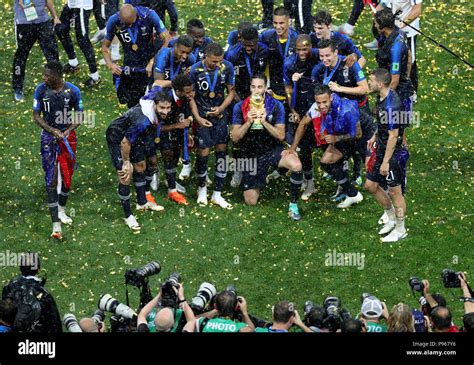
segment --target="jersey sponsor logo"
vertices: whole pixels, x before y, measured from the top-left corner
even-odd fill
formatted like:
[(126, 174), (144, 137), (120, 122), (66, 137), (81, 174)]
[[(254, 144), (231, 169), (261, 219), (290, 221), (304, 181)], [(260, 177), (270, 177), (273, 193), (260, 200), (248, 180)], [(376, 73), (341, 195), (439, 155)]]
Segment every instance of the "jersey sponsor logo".
[(358, 73), (359, 78), (361, 78), (361, 79), (365, 77), (363, 72), (361, 69)]
[(399, 71), (399, 63), (393, 63), (392, 69), (395, 71)]
[(39, 103), (37, 99), (34, 99), (33, 104), (33, 108), (37, 109), (36, 108), (38, 107), (38, 103)]

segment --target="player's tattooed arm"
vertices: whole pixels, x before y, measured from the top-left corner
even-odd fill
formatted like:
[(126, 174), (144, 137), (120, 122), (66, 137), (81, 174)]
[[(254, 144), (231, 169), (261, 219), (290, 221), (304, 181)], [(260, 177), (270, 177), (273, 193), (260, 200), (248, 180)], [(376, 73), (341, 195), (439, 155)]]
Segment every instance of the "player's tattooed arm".
[(35, 123), (41, 127), (41, 128), (55, 136), (56, 138), (60, 139), (64, 138), (64, 134), (60, 130), (50, 126), (41, 116), (39, 112), (35, 111), (33, 111), (33, 118)]

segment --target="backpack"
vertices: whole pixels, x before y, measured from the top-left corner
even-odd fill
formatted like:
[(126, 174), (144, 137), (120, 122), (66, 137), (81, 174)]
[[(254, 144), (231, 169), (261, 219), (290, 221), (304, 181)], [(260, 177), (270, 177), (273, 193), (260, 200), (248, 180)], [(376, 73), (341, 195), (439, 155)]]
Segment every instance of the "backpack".
[(42, 310), (42, 306), (41, 301), (45, 294), (45, 292), (41, 285), (38, 281), (29, 279), (25, 280), (20, 280), (13, 284), (13, 285), (10, 295), (17, 307), (17, 314), (13, 326), (16, 331), (23, 332), (37, 332), (41, 329), (37, 328), (34, 328), (38, 326)]

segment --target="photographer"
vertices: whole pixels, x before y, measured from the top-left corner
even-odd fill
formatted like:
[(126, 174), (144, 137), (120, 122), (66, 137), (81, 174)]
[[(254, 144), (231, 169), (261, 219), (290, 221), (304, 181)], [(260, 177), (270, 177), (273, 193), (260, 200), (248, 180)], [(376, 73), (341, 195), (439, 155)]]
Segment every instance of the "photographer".
[(272, 309), (272, 313), (273, 323), (271, 326), (264, 328), (260, 327), (256, 328), (255, 332), (277, 333), (278, 332), (288, 332), (291, 327), (296, 326), (304, 332), (312, 333), (313, 331), (304, 324), (295, 308), (293, 303), (286, 301), (279, 301)]
[(106, 331), (105, 325), (103, 321), (99, 322), (91, 318), (87, 317), (81, 319), (79, 323), (79, 327), (82, 329), (82, 332), (87, 333), (105, 333)]
[(432, 332), (441, 333), (450, 333), (459, 332), (458, 328), (454, 324), (452, 321), (452, 316), (450, 311), (447, 307), (438, 306), (431, 311), (431, 316), (430, 327)]
[(330, 332), (324, 325), (326, 317), (326, 313), (325, 309), (321, 306), (313, 306), (311, 302), (310, 307), (307, 308), (307, 303), (305, 306), (305, 325), (309, 327), (313, 332)]
[[(192, 332), (217, 332), (221, 333), (230, 332), (255, 332), (255, 327), (250, 318), (247, 309), (247, 303), (244, 297), (236, 295), (236, 292), (232, 290), (224, 290), (217, 295), (215, 301), (215, 310), (208, 314), (186, 325), (185, 330)], [(236, 313), (236, 312), (242, 316), (242, 323), (233, 319)]]
[(29, 252), (22, 255), (20, 269), (22, 275), (13, 279), (3, 288), (2, 295), (3, 299), (10, 298), (14, 301), (18, 311), (13, 324), (13, 330), (21, 332), (30, 332), (53, 333), (62, 332), (62, 322), (54, 298), (44, 287), (46, 280), (37, 277), (40, 267), (40, 259), (37, 253)]
[(11, 332), (14, 321), (17, 313), (17, 309), (13, 300), (9, 298), (0, 301), (0, 333)]
[(146, 331), (145, 326), (147, 327), (149, 332), (176, 332), (181, 321), (183, 313), (186, 319), (186, 322), (194, 321), (195, 317), (193, 312), (186, 300), (184, 294), (184, 288), (182, 282), (177, 289), (174, 285), (172, 288), (176, 295), (178, 308), (168, 307), (162, 307), (162, 287), (156, 297), (145, 306), (139, 313), (137, 323), (137, 328), (139, 332)]
[(467, 281), (466, 277), (464, 273), (461, 273), (458, 275), (459, 279), (461, 288), (463, 292), (464, 302), (464, 310), (466, 315), (474, 312), (474, 303), (473, 301), (465, 300), (468, 299), (472, 299), (472, 297), (470, 289), (467, 283)]
[(388, 332), (415, 332), (415, 327), (414, 318), (411, 310), (409, 306), (403, 303), (400, 303), (392, 307), (388, 320)]
[(389, 315), (385, 303), (373, 296), (369, 296), (364, 299), (361, 308), (362, 319), (361, 320), (365, 327), (368, 332), (375, 332), (379, 333), (383, 332), (387, 332), (387, 325), (380, 323), (382, 319), (388, 320)]

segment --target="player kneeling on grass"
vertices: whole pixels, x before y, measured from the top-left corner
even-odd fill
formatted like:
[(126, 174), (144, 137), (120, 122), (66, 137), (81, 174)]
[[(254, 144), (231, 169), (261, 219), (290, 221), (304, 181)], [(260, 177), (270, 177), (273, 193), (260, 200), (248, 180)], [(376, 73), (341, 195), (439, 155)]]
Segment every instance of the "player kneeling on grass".
[(140, 226), (136, 219), (132, 214), (130, 202), (130, 186), (132, 175), (137, 195), (137, 210), (146, 210), (161, 211), (165, 209), (161, 206), (148, 202), (146, 198), (146, 183), (145, 172), (146, 168), (145, 155), (145, 138), (150, 129), (156, 129), (156, 125), (150, 120), (158, 120), (165, 119), (171, 111), (171, 97), (166, 93), (161, 92), (157, 94), (154, 100), (155, 106), (154, 116), (147, 115), (148, 111), (144, 111), (140, 104), (130, 109), (123, 115), (113, 121), (109, 126), (106, 132), (106, 137), (109, 150), (113, 164), (117, 171), (119, 181), (118, 192), (124, 212), (126, 224), (134, 231), (140, 231)]
[(307, 114), (300, 122), (293, 141), (290, 151), (296, 154), (296, 149), (304, 135), (308, 125), (312, 122), (315, 134), (316, 144), (324, 149), (324, 153), (320, 161), (321, 168), (335, 179), (339, 190), (347, 196), (341, 203), (336, 206), (339, 208), (348, 208), (353, 204), (361, 202), (363, 198), (362, 194), (356, 190), (353, 184), (348, 177), (348, 171), (344, 167), (344, 163), (350, 155), (353, 148), (354, 139), (362, 136), (359, 119), (360, 115), (359, 109), (357, 101), (339, 97), (337, 94), (333, 94), (328, 86), (324, 85), (320, 85), (315, 88), (315, 102)]
[[(34, 120), (43, 130), (41, 136), (41, 147), (42, 165), (45, 172), (45, 176), (48, 204), (53, 224), (52, 238), (62, 239), (61, 222), (65, 224), (72, 224), (72, 219), (64, 212), (69, 193), (76, 160), (76, 135), (74, 130), (82, 123), (82, 114), (83, 108), (80, 90), (74, 85), (63, 80), (63, 67), (58, 61), (51, 61), (46, 64), (43, 75), (43, 82), (36, 88), (34, 96), (33, 114)], [(58, 181), (58, 169), (61, 174), (62, 182), (59, 197), (57, 189)], [(78, 114), (73, 114), (73, 110)]]
[[(285, 168), (291, 170), (291, 201), (289, 207), (289, 216), (296, 221), (301, 219), (297, 204), (298, 195), (303, 180), (301, 163), (295, 151), (283, 151), (283, 142), (285, 138), (285, 113), (283, 104), (266, 93), (267, 79), (263, 73), (253, 75), (250, 88), (251, 94), (248, 98), (236, 104), (233, 111), (232, 130), (232, 139), (234, 143), (239, 143), (240, 149), (239, 158), (243, 159), (248, 161), (242, 175), (245, 203), (249, 205), (256, 205), (260, 194), (260, 190), (265, 186), (267, 173), (270, 166)], [(250, 163), (253, 159), (257, 164)]]
[[(404, 221), (406, 212), (406, 203), (402, 191), (402, 172), (398, 161), (395, 155), (396, 151), (402, 148), (403, 126), (397, 123), (404, 120), (401, 117), (403, 109), (402, 103), (396, 92), (390, 89), (391, 76), (388, 70), (382, 69), (376, 69), (370, 77), (369, 86), (371, 91), (378, 94), (375, 112), (377, 123), (377, 131), (368, 142), (368, 149), (373, 152), (368, 162), (366, 178), (365, 189), (370, 192), (384, 209), (389, 219), (379, 232), (380, 235), (389, 234), (382, 238), (382, 242), (395, 242), (407, 237)], [(386, 182), (389, 188), (388, 195), (379, 185)]]

